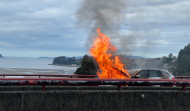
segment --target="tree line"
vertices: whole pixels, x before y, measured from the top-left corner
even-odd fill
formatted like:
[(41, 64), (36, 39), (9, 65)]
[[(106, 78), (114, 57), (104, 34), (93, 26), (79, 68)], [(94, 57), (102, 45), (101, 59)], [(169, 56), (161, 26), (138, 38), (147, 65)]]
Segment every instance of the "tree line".
[(182, 49), (179, 51), (177, 60), (172, 62), (172, 65), (171, 70), (174, 74), (178, 76), (182, 76), (187, 75), (185, 76), (190, 76), (190, 44), (188, 44), (188, 45), (183, 48), (185, 49)]

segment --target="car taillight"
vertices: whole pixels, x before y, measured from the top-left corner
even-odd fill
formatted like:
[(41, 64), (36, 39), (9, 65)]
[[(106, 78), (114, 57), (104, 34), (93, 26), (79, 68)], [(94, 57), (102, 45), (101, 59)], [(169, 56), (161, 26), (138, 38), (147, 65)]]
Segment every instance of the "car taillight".
[(171, 78), (174, 79), (176, 78)]

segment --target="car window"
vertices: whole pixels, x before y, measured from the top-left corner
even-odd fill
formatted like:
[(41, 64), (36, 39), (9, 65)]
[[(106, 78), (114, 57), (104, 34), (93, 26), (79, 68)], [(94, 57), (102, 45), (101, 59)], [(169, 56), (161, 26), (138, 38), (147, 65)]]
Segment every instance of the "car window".
[(161, 75), (160, 71), (152, 70), (150, 70), (149, 73), (149, 77), (161, 77)]
[(148, 72), (149, 71), (140, 71), (140, 72), (136, 74), (141, 76), (139, 77), (141, 78), (147, 78)]
[(159, 71), (157, 71), (158, 77), (162, 77), (161, 72)]

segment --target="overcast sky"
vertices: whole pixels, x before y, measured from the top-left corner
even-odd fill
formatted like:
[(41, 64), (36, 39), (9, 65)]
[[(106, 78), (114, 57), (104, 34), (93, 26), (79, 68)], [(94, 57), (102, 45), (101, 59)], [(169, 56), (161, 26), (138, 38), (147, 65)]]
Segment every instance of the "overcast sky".
[[(39, 57), (44, 56), (48, 57), (65, 56), (82, 56), (88, 53), (86, 49), (85, 42), (87, 38), (88, 34), (85, 28), (80, 27), (76, 26), (76, 12), (79, 8), (83, 0), (0, 0), (0, 53), (6, 56)], [(123, 12), (125, 19), (122, 23), (120, 33), (126, 36), (122, 44), (128, 43), (124, 41), (129, 41), (134, 38), (136, 39), (125, 46), (127, 46), (133, 49), (129, 52), (120, 46), (121, 43), (117, 42), (117, 39), (112, 39), (114, 44), (122, 54), (131, 55), (141, 56), (146, 57), (159, 57), (166, 56), (170, 53), (177, 55), (180, 49), (190, 43), (190, 0), (129, 0), (127, 7)], [(113, 36), (118, 36), (116, 35), (110, 35), (114, 38)]]

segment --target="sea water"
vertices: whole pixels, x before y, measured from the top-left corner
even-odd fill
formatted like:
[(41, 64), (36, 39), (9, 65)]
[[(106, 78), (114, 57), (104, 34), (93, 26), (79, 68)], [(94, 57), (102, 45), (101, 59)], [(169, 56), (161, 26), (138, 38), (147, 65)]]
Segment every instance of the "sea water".
[[(77, 67), (58, 66), (52, 65), (48, 65), (51, 64), (52, 64), (53, 60), (52, 58), (37, 58), (21, 57), (2, 57), (4, 58), (0, 58), (0, 68), (2, 72), (4, 71), (5, 71), (4, 73), (6, 73), (6, 71), (7, 69), (7, 72), (12, 70), (13, 72), (14, 70), (19, 71), (17, 72), (18, 74), (20, 70), (21, 71), (22, 71), (26, 70), (26, 74), (32, 74), (36, 72), (40, 73), (38, 72), (42, 71), (40, 72), (56, 71), (56, 70), (61, 72), (61, 71), (65, 73), (63, 74), (73, 74), (77, 68)], [(58, 71), (56, 74), (59, 73)], [(20, 72), (23, 73), (25, 72)]]

